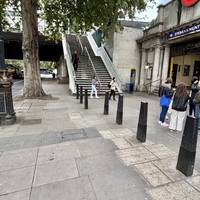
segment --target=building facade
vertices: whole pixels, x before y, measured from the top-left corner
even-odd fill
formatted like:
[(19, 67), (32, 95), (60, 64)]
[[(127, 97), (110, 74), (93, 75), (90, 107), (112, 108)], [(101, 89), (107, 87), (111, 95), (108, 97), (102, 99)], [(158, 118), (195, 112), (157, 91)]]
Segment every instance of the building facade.
[(141, 65), (140, 68), (140, 79), (139, 86), (141, 90), (145, 90), (146, 86), (151, 86), (151, 90), (155, 89), (163, 83), (169, 76), (173, 81), (174, 86), (176, 86), (182, 82), (189, 86), (194, 75), (200, 77), (200, 1), (197, 1), (196, 4), (188, 6), (184, 4), (184, 0), (173, 0), (165, 5), (160, 5), (158, 8), (158, 15), (154, 22), (153, 20), (148, 28), (144, 30), (144, 34), (142, 38), (137, 41), (140, 46)]
[(140, 51), (138, 45), (137, 40), (143, 36), (143, 28), (149, 24), (144, 22), (130, 21), (122, 20), (120, 22), (123, 27), (123, 29), (115, 32), (114, 30), (112, 34), (110, 34), (105, 43), (104, 46), (111, 58), (114, 65), (117, 69), (119, 73), (124, 85), (127, 83), (129, 83), (133, 84), (134, 89), (136, 89), (138, 85), (139, 81), (140, 73), (139, 75), (140, 69)]

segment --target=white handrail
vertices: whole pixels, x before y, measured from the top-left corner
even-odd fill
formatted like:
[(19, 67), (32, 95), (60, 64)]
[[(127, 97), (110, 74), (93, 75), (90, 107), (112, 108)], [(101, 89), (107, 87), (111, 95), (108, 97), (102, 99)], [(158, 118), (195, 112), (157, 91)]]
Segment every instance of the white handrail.
[(71, 94), (75, 94), (76, 92), (76, 86), (75, 82), (76, 76), (72, 62), (72, 58), (70, 48), (66, 38), (66, 35), (62, 34), (62, 43), (64, 55), (65, 61), (66, 59), (68, 73), (69, 75), (69, 90), (73, 93)]
[(82, 52), (80, 53), (83, 54), (84, 49), (81, 41), (79, 36), (78, 35), (78, 39), (81, 49)]
[(94, 40), (91, 32), (88, 32), (87, 35), (87, 37), (92, 48), (96, 56), (100, 56), (104, 63), (104, 64), (106, 67), (109, 73), (113, 78), (114, 76), (119, 87), (119, 91), (121, 94), (122, 90), (121, 89), (122, 85), (122, 81), (120, 76), (116, 68), (110, 59), (107, 53), (103, 47), (101, 47), (99, 48)]
[(94, 64), (88, 51), (87, 47), (85, 47), (85, 51), (86, 51), (88, 57), (93, 69), (94, 73), (97, 78), (98, 82), (99, 82), (100, 86), (102, 85), (97, 73), (95, 68), (94, 65)]

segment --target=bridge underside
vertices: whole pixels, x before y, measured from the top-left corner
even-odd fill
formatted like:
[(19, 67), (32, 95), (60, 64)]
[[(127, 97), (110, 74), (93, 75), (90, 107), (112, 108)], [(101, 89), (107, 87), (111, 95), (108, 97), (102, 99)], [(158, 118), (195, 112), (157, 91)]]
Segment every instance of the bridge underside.
[[(40, 61), (53, 61), (57, 62), (62, 54), (63, 54), (62, 43), (60, 42), (56, 43), (55, 41), (50, 41), (45, 37), (40, 35), (39, 38), (39, 55)], [(8, 59), (17, 59), (21, 60), (23, 59), (22, 48), (22, 34), (20, 33), (3, 33), (5, 50), (5, 58)]]

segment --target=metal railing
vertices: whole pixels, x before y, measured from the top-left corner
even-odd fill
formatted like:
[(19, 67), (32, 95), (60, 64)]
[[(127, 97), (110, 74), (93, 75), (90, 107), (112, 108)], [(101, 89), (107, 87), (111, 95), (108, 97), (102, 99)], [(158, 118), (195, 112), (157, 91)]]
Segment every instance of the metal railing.
[(86, 53), (88, 57), (88, 65), (91, 65), (92, 67), (94, 76), (96, 76), (98, 82), (100, 87), (99, 88), (99, 92), (102, 85), (99, 77), (97, 73), (93, 62), (90, 55), (88, 50), (86, 46), (85, 48), (84, 48)]
[(76, 89), (76, 83), (75, 85), (76, 76), (72, 62), (72, 57), (70, 47), (66, 39), (66, 35), (62, 34), (62, 43), (64, 55), (65, 61), (66, 59), (68, 73), (69, 75), (69, 90), (73, 93), (71, 94), (75, 94), (77, 92)]
[(150, 94), (152, 93), (152, 88), (154, 87), (156, 90), (158, 87), (159, 86), (154, 86), (151, 84), (158, 82), (160, 82), (161, 79), (157, 79), (157, 80), (152, 81), (146, 84), (144, 84), (144, 87), (149, 95)]
[(116, 68), (110, 59), (107, 53), (103, 47), (101, 47), (99, 48), (95, 42), (93, 38), (92, 33), (88, 32), (90, 33), (87, 33), (87, 37), (92, 48), (96, 56), (100, 56), (104, 63), (109, 73), (113, 78), (114, 76), (119, 87), (119, 92), (122, 93), (122, 89), (121, 91), (122, 85), (122, 81), (120, 76)]
[(77, 36), (78, 40), (81, 50), (81, 55), (83, 55), (84, 51), (84, 49), (81, 41), (79, 35), (78, 38)]

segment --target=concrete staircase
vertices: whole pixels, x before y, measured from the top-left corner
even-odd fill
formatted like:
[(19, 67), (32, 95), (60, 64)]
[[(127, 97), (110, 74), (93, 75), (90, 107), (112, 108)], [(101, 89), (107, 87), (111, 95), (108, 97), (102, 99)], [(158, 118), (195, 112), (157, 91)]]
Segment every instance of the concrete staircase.
[(79, 86), (83, 86), (83, 89), (88, 89), (88, 90), (90, 94), (91, 88), (91, 82), (93, 75), (97, 74), (96, 75), (99, 80), (100, 83), (97, 88), (98, 92), (98, 95), (102, 95), (106, 93), (105, 92), (109, 90), (108, 85), (108, 84), (111, 80), (111, 77), (104, 64), (101, 58), (95, 55), (88, 41), (87, 37), (82, 37), (80, 38), (83, 48), (87, 47), (87, 49), (90, 55), (92, 61), (94, 65), (95, 71), (93, 68), (90, 62), (86, 52), (85, 49), (82, 53), (81, 45), (80, 45), (78, 40), (75, 35), (71, 35), (69, 36), (68, 36), (67, 40), (70, 46), (70, 47), (72, 54), (74, 50), (77, 50), (79, 58), (79, 64), (78, 69), (76, 73), (76, 82)]

